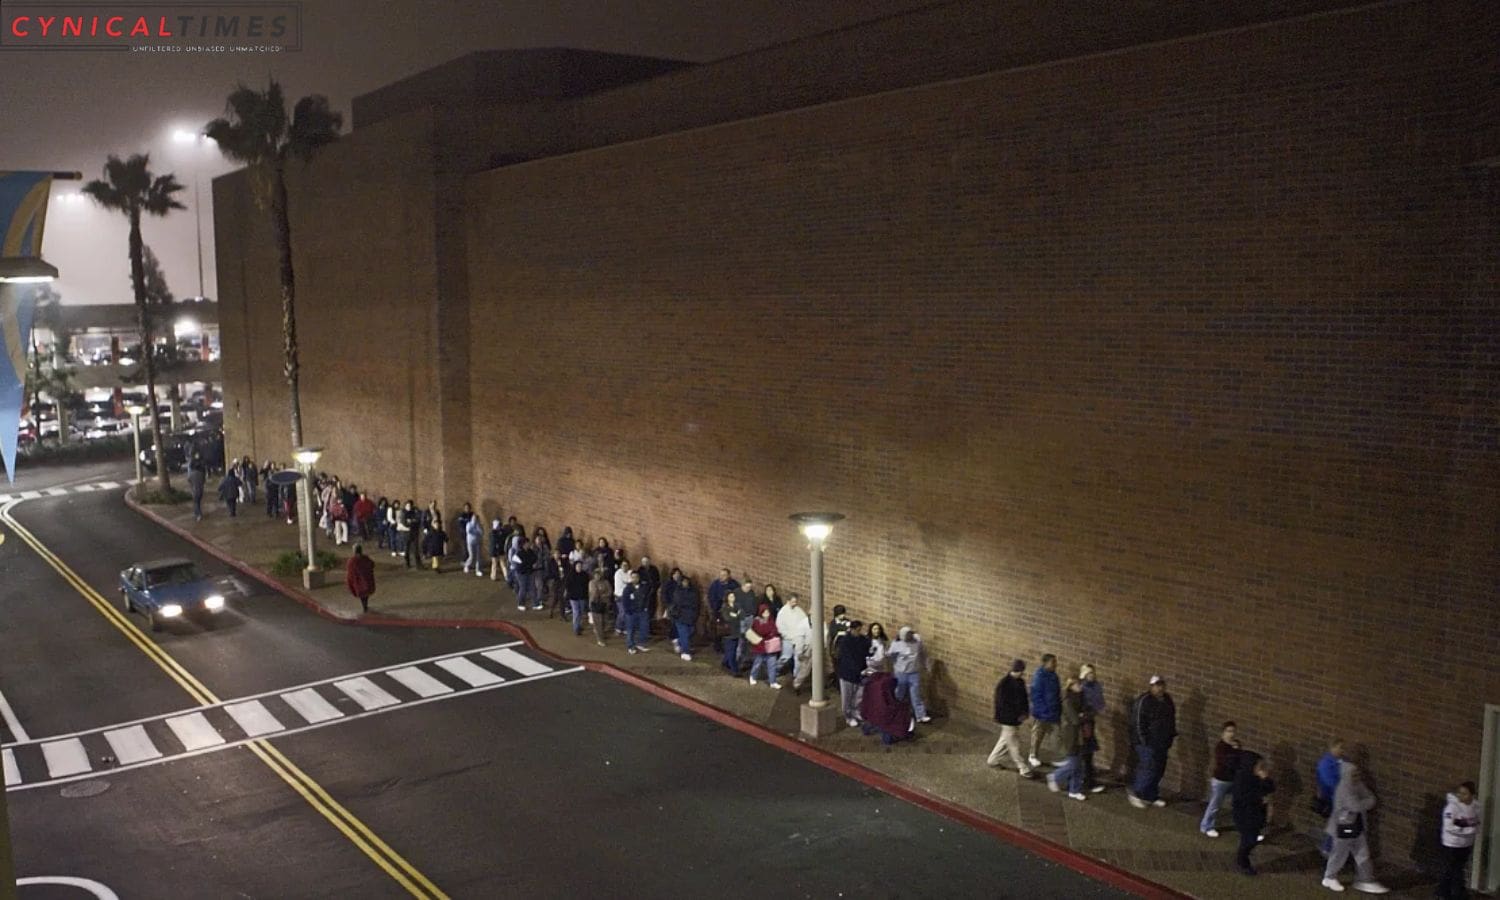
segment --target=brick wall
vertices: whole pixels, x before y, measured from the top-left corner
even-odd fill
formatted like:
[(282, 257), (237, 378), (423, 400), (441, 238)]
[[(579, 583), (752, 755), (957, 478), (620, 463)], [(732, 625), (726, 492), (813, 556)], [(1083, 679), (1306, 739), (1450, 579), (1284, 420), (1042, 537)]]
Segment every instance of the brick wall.
[[(995, 676), (1012, 656), (1096, 663), (1117, 708), (1155, 671), (1170, 678), (1182, 726), (1168, 786), (1198, 793), (1218, 720), (1237, 718), (1247, 741), (1305, 779), (1326, 735), (1367, 744), (1384, 801), (1385, 856), (1404, 857), (1427, 798), (1477, 765), (1481, 704), (1500, 698), (1497, 606), (1500, 445), (1494, 170), (1471, 169), (1476, 147), (1493, 147), (1496, 6), (1445, 1), (1387, 4), (874, 96), (498, 169), (464, 180), (422, 173), (479, 152), (418, 115), (362, 129), (299, 176), (294, 192), (308, 438), (329, 444), (328, 468), (392, 494), (438, 497), (618, 541), (708, 579), (721, 563), (792, 591), (806, 589), (806, 551), (785, 516), (812, 507), (846, 512), (828, 551), (828, 595), (863, 619), (918, 626), (940, 666), (929, 692), (952, 713), (984, 717)], [(286, 453), (273, 261), (239, 181), (215, 184), (230, 452)], [(1124, 764), (1119, 730), (1108, 728), (1103, 759)], [(452, 132), (482, 136), (480, 120)]]
[[(1183, 730), (1168, 783), (1198, 792), (1218, 721), (1234, 716), (1250, 743), (1306, 777), (1325, 737), (1338, 733), (1367, 745), (1385, 798), (1388, 847), (1408, 841), (1424, 797), (1477, 764), (1481, 704), (1500, 695), (1497, 621), (1495, 283), (1478, 268), (1495, 211), (1462, 168), (1467, 93), (1456, 90), (1466, 6), (1422, 3), (1253, 30), (888, 95), (498, 170), (472, 179), (469, 229), (473, 327), (501, 338), (473, 359), (475, 483), (509, 513), (606, 535), (707, 576), (722, 562), (798, 591), (806, 586), (805, 554), (785, 515), (804, 508), (847, 512), (828, 553), (829, 596), (862, 618), (917, 625), (943, 666), (933, 689), (947, 708), (984, 716), (995, 677), (1009, 658), (1056, 651), (1068, 666), (1096, 662), (1118, 705), (1156, 671), (1171, 679)], [(1123, 763), (1118, 733), (1106, 733), (1106, 758)]]

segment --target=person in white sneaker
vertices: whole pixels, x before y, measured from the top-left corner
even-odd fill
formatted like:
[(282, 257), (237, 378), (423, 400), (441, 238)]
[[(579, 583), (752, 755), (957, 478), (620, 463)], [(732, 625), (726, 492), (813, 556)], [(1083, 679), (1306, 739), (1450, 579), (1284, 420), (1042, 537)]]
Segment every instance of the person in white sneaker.
[(996, 686), (994, 694), (994, 721), (1000, 725), (1000, 737), (985, 762), (992, 767), (1000, 767), (1005, 755), (1009, 755), (1019, 774), (1026, 778), (1035, 778), (1034, 771), (1023, 754), (1021, 746), (1020, 727), (1023, 721), (1029, 717), (1029, 703), (1025, 677), (1026, 663), (1016, 658), (1007, 674), (1001, 677)]
[(1346, 889), (1337, 877), (1347, 861), (1352, 857), (1356, 868), (1356, 879), (1352, 885), (1356, 891), (1374, 894), (1388, 893), (1389, 889), (1375, 880), (1373, 864), (1368, 844), (1367, 827), (1367, 815), (1376, 805), (1376, 799), (1358, 767), (1347, 759), (1340, 762), (1340, 778), (1333, 800), (1333, 810), (1324, 830), (1334, 839), (1321, 884), (1330, 891), (1341, 892)]
[(1080, 801), (1086, 800), (1087, 796), (1083, 792), (1083, 777), (1080, 754), (1083, 738), (1083, 719), (1086, 713), (1090, 715), (1081, 692), (1081, 682), (1074, 678), (1069, 678), (1065, 684), (1059, 708), (1058, 739), (1064, 753), (1064, 759), (1046, 779), (1049, 789), (1056, 793), (1062, 790), (1065, 780), (1069, 798)]
[(834, 662), (835, 672), (838, 676), (842, 711), (849, 727), (857, 727), (860, 690), (871, 640), (863, 634), (863, 622), (852, 620), (847, 623), (843, 633), (835, 643), (836, 656)]
[(673, 625), (676, 631), (679, 654), (683, 661), (692, 661), (692, 636), (699, 617), (701, 604), (696, 589), (687, 576), (679, 571), (674, 570), (674, 580), (668, 583), (669, 592), (668, 596), (669, 610)]
[(887, 651), (892, 661), (892, 672), (896, 679), (898, 699), (909, 700), (919, 723), (929, 723), (931, 719), (922, 696), (921, 681), (923, 672), (930, 668), (930, 663), (920, 636), (910, 626), (903, 626), (898, 631), (897, 639), (891, 643)]
[(776, 664), (779, 671), (790, 662), (793, 673), (793, 689), (798, 691), (808, 676), (807, 661), (810, 657), (812, 630), (810, 618), (801, 605), (800, 600), (794, 593), (775, 616), (776, 627), (783, 641), (781, 655)]
[(1237, 725), (1232, 721), (1225, 721), (1221, 727), (1221, 735), (1213, 750), (1214, 765), (1209, 784), (1209, 796), (1204, 814), (1199, 825), (1200, 832), (1211, 839), (1221, 836), (1216, 827), (1217, 817), (1224, 799), (1234, 784), (1238, 770), (1238, 758), (1240, 750), (1240, 743), (1237, 737)]
[(1129, 719), (1130, 736), (1137, 754), (1137, 762), (1131, 789), (1127, 794), (1128, 801), (1136, 808), (1163, 807), (1168, 804), (1159, 796), (1159, 785), (1165, 771), (1170, 748), (1176, 737), (1175, 703), (1167, 692), (1165, 679), (1158, 675), (1152, 675), (1149, 681), (1148, 691), (1138, 696), (1132, 707)]
[(1040, 665), (1034, 674), (1030, 689), (1030, 706), (1032, 719), (1029, 763), (1033, 768), (1045, 765), (1039, 755), (1042, 745), (1060, 723), (1062, 694), (1060, 680), (1056, 672), (1057, 660), (1055, 655), (1049, 653), (1042, 656)]
[[(1096, 723), (1106, 710), (1106, 702), (1103, 688), (1096, 675), (1095, 668), (1092, 664), (1084, 663), (1080, 669), (1079, 678), (1082, 683), (1082, 692), (1085, 702), (1092, 714), (1092, 721)], [(1098, 782), (1093, 760), (1099, 746), (1097, 737), (1092, 734), (1093, 728), (1092, 722), (1088, 729), (1091, 733), (1081, 749), (1081, 762), (1083, 767), (1085, 792), (1100, 793), (1106, 790), (1104, 785)]]
[(745, 635), (752, 648), (751, 653), (753, 660), (748, 680), (752, 686), (758, 683), (756, 676), (758, 671), (763, 671), (766, 681), (775, 689), (782, 688), (777, 679), (778, 660), (781, 650), (781, 638), (771, 617), (771, 606), (762, 602), (758, 608), (757, 613)]

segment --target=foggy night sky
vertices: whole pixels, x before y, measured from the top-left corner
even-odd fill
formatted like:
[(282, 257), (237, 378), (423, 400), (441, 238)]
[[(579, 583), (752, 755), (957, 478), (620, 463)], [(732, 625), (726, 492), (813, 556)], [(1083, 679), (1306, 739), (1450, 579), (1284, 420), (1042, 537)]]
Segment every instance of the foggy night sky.
[[(99, 177), (106, 154), (150, 153), (155, 174), (174, 173), (187, 188), (177, 196), (189, 209), (143, 223), (144, 238), (161, 259), (171, 289), (180, 298), (198, 294), (193, 193), (194, 172), (202, 177), (205, 294), (216, 297), (209, 179), (233, 169), (212, 147), (173, 144), (173, 129), (197, 130), (222, 112), (225, 98), (238, 81), (261, 88), (272, 74), (283, 84), (289, 105), (308, 93), (325, 93), (350, 126), (351, 97), (475, 50), (559, 46), (640, 54), (702, 62), (927, 4), (932, 0), (536, 0), (481, 3), (452, 0), (305, 0), (303, 7), (303, 51), (278, 54), (160, 54), (99, 51), (49, 52), (0, 51), (0, 169), (79, 170), (86, 180)], [(42, 255), (62, 272), (55, 286), (67, 303), (130, 302), (125, 219), (86, 203), (58, 202), (59, 193), (76, 193), (84, 182), (54, 182)]]

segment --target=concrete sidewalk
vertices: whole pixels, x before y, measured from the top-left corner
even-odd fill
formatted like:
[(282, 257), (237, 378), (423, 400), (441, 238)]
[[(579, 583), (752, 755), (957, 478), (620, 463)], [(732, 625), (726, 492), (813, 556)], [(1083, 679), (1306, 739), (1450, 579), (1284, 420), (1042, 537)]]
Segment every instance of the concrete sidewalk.
[[(1130, 806), (1118, 785), (1081, 803), (1051, 792), (1043, 785), (984, 765), (996, 733), (978, 723), (940, 717), (919, 729), (919, 740), (887, 748), (856, 730), (844, 728), (815, 746), (913, 788), (1180, 892), (1212, 900), (1325, 898), (1332, 894), (1319, 886), (1323, 861), (1309, 835), (1276, 825), (1254, 857), (1261, 874), (1254, 878), (1242, 876), (1232, 867), (1236, 841), (1227, 810), (1220, 817), (1222, 837), (1213, 841), (1196, 831), (1203, 807), (1200, 801), (1173, 802), (1167, 809), (1142, 811)], [(547, 612), (519, 611), (506, 584), (463, 574), (451, 557), (440, 573), (410, 569), (371, 542), (365, 548), (377, 566), (377, 591), (371, 602), (371, 618), (403, 620), (417, 627), (455, 619), (477, 626), (501, 621), (525, 628), (542, 650), (580, 662), (605, 662), (786, 736), (797, 738), (801, 697), (727, 676), (706, 647), (692, 663), (679, 660), (664, 637), (653, 639), (654, 653), (629, 656), (612, 632), (601, 649), (588, 631), (576, 638), (566, 620), (548, 618)], [(271, 564), (280, 554), (297, 548), (297, 528), (266, 516), (263, 505), (249, 505), (233, 520), (216, 504), (196, 523), (190, 505), (153, 507), (143, 512), (221, 556), (268, 576)], [(360, 619), (359, 602), (344, 590), (342, 572), (330, 573), (328, 586), (307, 592), (291, 579), (274, 579), (290, 594), (315, 604), (323, 614), (355, 623)], [(1412, 870), (1382, 864), (1379, 872), (1395, 898), (1431, 897), (1432, 884)], [(319, 545), (347, 558), (350, 547), (335, 548), (319, 534)], [(1106, 684), (1112, 706), (1123, 702), (1116, 686)]]

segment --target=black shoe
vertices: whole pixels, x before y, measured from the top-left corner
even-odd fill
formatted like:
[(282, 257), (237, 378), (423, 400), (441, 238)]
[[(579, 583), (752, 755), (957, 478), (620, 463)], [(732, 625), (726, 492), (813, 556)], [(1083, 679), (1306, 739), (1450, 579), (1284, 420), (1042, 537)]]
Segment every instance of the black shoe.
[(1236, 867), (1239, 872), (1247, 876), (1256, 876), (1258, 872), (1253, 865), (1241, 865), (1237, 864)]

